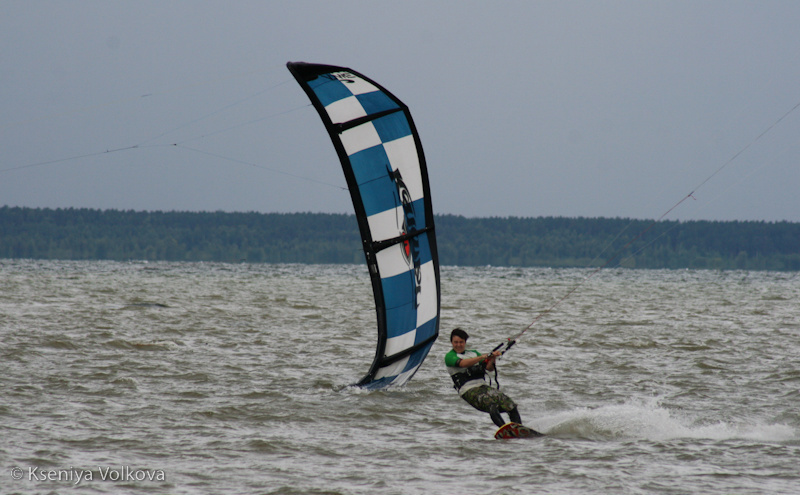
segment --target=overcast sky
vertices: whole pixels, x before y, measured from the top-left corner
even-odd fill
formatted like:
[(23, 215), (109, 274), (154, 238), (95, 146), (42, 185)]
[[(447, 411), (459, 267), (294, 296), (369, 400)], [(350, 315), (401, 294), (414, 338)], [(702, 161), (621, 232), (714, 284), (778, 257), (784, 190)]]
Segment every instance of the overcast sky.
[(669, 214), (667, 219), (800, 221), (800, 109), (792, 111), (800, 101), (800, 1), (391, 1), (89, 1), (0, 0), (0, 206), (202, 211), (315, 212), (351, 213), (352, 208), (336, 154), (315, 111), (284, 65), (289, 60), (348, 66), (379, 82), (410, 106), (427, 158), (435, 212), (470, 216), (560, 216), (658, 218), (694, 190), (694, 195)]

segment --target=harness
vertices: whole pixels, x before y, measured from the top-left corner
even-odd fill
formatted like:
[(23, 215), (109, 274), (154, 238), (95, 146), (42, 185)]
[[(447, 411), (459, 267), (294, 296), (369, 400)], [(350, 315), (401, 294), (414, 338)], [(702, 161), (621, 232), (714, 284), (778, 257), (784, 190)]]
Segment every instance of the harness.
[[(481, 362), (466, 369), (466, 371), (450, 375), (454, 383), (454, 388), (458, 391), (467, 382), (478, 379), (485, 380), (487, 361), (481, 361)], [(494, 375), (495, 388), (500, 389), (500, 386), (498, 378), (498, 371), (495, 366)], [(490, 375), (489, 380), (489, 386), (492, 387), (492, 379)]]
[(466, 369), (465, 371), (450, 375), (454, 383), (454, 389), (459, 390), (466, 382), (479, 379), (483, 380), (486, 374), (486, 361), (482, 361)]

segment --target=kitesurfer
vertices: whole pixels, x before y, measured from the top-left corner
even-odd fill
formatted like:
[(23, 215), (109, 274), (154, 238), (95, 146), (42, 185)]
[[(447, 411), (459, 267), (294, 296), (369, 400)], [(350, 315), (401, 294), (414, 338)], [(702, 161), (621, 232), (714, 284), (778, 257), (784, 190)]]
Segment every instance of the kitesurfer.
[(457, 328), (451, 332), (450, 340), (452, 348), (445, 356), (445, 364), (454, 382), (454, 386), (464, 400), (478, 410), (489, 413), (492, 420), (499, 428), (505, 424), (500, 412), (508, 413), (511, 422), (522, 424), (516, 404), (505, 394), (487, 384), (485, 379), (486, 371), (494, 371), (496, 358), (501, 355), (501, 351), (494, 351), (490, 354), (482, 355), (478, 350), (466, 350), (466, 344), (469, 337), (464, 330)]

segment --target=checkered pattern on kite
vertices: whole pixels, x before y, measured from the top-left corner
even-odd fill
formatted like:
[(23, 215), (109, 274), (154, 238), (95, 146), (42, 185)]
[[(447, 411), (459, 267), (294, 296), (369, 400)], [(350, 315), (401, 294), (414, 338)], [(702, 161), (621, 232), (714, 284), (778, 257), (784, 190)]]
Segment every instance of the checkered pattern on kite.
[[(333, 140), (339, 139), (346, 158), (342, 159), (346, 174), (350, 173), (356, 184), (369, 228), (368, 241), (374, 242), (397, 238), (407, 233), (425, 229), (429, 203), (424, 196), (423, 175), (421, 168), (421, 153), (404, 106), (373, 83), (347, 70), (336, 70), (306, 81), (320, 103), (325, 114), (334, 126)], [(426, 341), (438, 332), (438, 280), (428, 232), (391, 246), (376, 253), (385, 318), (385, 349), (381, 358), (396, 355)], [(366, 387), (380, 388), (390, 384), (403, 384), (413, 376), (430, 349), (431, 343), (400, 359), (380, 367)]]
[(400, 108), (395, 102), (371, 83), (348, 72), (336, 72), (322, 75), (308, 83), (325, 108), (332, 123), (336, 124), (348, 122), (354, 119), (388, 110)]

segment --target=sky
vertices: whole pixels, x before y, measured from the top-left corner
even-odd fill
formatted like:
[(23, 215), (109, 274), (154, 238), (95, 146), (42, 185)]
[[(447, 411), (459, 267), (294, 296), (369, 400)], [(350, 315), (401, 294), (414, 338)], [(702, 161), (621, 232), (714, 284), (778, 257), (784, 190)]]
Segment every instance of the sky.
[(347, 66), (379, 82), (409, 106), (421, 138), (428, 165), (434, 212), (472, 217), (618, 217), (638, 219), (800, 221), (800, 2), (790, 1), (414, 1), (216, 1), (0, 0), (0, 206), (168, 211), (353, 212), (337, 156), (315, 111), (284, 65), (291, 60)]

